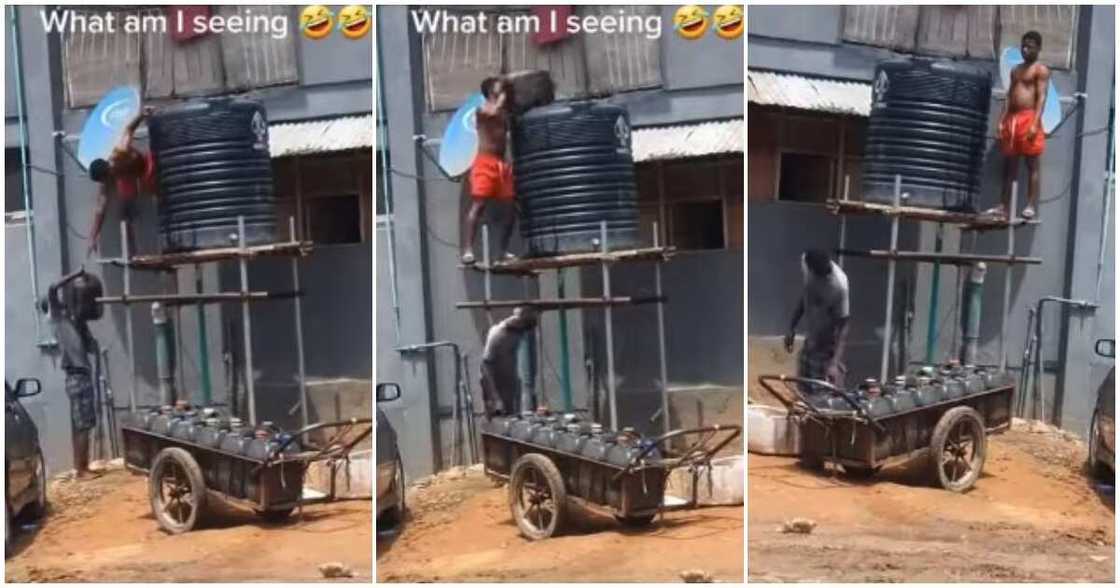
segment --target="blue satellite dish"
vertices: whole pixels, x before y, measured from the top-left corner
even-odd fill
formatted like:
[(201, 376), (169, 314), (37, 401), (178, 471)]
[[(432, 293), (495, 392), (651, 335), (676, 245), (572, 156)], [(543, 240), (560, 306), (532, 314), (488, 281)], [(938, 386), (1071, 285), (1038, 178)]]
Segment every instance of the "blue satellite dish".
[[(1052, 80), (1048, 86), (1041, 122), (1045, 133), (1050, 134), (1058, 125), (1061, 121), (1061, 113), (1060, 100)], [(1020, 47), (1012, 46), (1004, 49), (1001, 55), (1000, 64), (1000, 74), (1003, 87), (1005, 91), (1009, 91), (1011, 83), (1011, 73), (1014, 68), (1024, 62)]]
[(84, 124), (79, 140), (77, 157), (80, 164), (87, 169), (95, 159), (107, 159), (113, 148), (119, 140), (126, 125), (140, 110), (140, 96), (137, 87), (120, 86), (111, 90), (104, 96), (91, 113)]
[(438, 161), (441, 168), (451, 177), (457, 177), (466, 173), (472, 165), (478, 149), (478, 140), (475, 117), (477, 109), (485, 102), (481, 92), (476, 92), (467, 98), (452, 117), (444, 133), (440, 146)]

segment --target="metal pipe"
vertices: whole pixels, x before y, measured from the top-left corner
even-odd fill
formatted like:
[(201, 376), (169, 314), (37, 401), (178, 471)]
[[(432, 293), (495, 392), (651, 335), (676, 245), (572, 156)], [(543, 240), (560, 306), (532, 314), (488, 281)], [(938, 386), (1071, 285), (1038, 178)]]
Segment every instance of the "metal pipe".
[[(309, 426), (309, 411), (306, 381), (306, 372), (304, 338), (302, 319), (302, 295), (294, 297), (294, 320), (295, 324), (299, 382), (299, 389), (301, 408), (302, 426)], [(301, 292), (301, 283), (299, 267), (299, 257), (294, 255), (291, 259), (291, 267), (294, 291)], [(295, 217), (289, 217), (289, 223), (290, 241), (296, 241), (296, 234)]]
[[(940, 275), (941, 263), (934, 262), (932, 273), (929, 306), (929, 315), (927, 321), (926, 350), (925, 363), (930, 364), (934, 363), (935, 348), (937, 339)], [(943, 237), (944, 227), (943, 223), (938, 223), (935, 240), (935, 253), (941, 253), (943, 249)]]
[[(130, 373), (129, 405), (130, 411), (134, 412), (136, 405), (136, 365), (133, 328), (132, 327), (132, 313), (130, 305), (125, 305), (125, 318), (126, 340), (129, 355)], [(131, 264), (127, 263), (130, 258), (128, 231), (128, 224), (123, 219), (120, 224), (121, 249), (123, 259), (127, 260), (123, 268), (123, 294), (127, 299), (131, 294)]]
[(964, 365), (977, 365), (977, 354), (980, 336), (980, 329), (982, 297), (986, 266), (982, 261), (973, 267), (965, 284), (965, 288), (962, 298), (963, 302), (962, 319), (962, 343), (959, 354), (960, 361)]
[[(611, 421), (611, 430), (618, 430), (618, 417), (616, 393), (615, 368), (613, 342), (613, 327), (612, 323), (613, 313), (611, 305), (605, 305), (605, 325), (606, 347), (608, 377), (607, 382)], [(609, 264), (605, 261), (601, 262), (603, 300), (610, 300), (611, 290)], [(607, 228), (606, 221), (600, 221), (600, 249), (603, 254), (608, 253), (607, 236)]]
[[(890, 257), (888, 263), (888, 270), (886, 296), (886, 306), (883, 337), (883, 343), (881, 353), (880, 382), (886, 382), (888, 375), (889, 354), (893, 309), (894, 284), (896, 269), (896, 258)], [(900, 215), (894, 214), (891, 219), (890, 251), (893, 255), (897, 250)], [(901, 205), (901, 175), (895, 175), (893, 204), (896, 209)]]
[[(562, 308), (559, 312), (559, 318), (560, 370), (560, 383), (565, 412), (570, 412), (574, 409), (572, 394), (570, 372), (570, 360), (567, 319), (566, 311)], [(557, 268), (556, 272), (557, 278), (557, 298), (561, 300), (565, 298), (565, 268)]]
[[(1006, 336), (1011, 308), (1011, 296), (1013, 265), (1008, 263), (1004, 271), (1004, 283), (1003, 304), (1001, 316), (999, 347), (999, 369), (1005, 372), (1007, 365)], [(1014, 223), (1009, 223), (1007, 228), (1008, 244), (1007, 256), (1012, 257), (1015, 253), (1015, 230)], [(1016, 214), (1017, 206), (1017, 181), (1013, 181), (1010, 198), (1009, 219)]]
[[(208, 340), (204, 308), (204, 304), (200, 302), (197, 306), (198, 334), (199, 364), (202, 396), (204, 405), (210, 405), (213, 400), (212, 396), (210, 367), (208, 353)], [(195, 290), (200, 296), (203, 292), (203, 283), (201, 266), (195, 263)]]
[[(846, 248), (846, 225), (847, 215), (840, 215), (839, 238), (839, 250), (842, 251)], [(844, 180), (844, 187), (842, 197), (842, 202), (846, 202), (849, 200), (850, 180), (850, 175), (845, 173)], [(843, 269), (844, 267), (845, 255), (841, 252), (838, 256), (838, 265)]]
[(484, 223), (481, 229), (482, 237), (484, 273), (483, 277), (484, 283), (484, 300), (487, 304), (487, 308), (486, 312), (489, 326), (493, 326), (493, 316), (489, 306), (491, 298), (491, 262), (489, 240), (488, 225)]
[(174, 405), (176, 400), (176, 392), (174, 380), (174, 355), (173, 351), (171, 326), (164, 308), (159, 302), (154, 302), (151, 307), (152, 320), (155, 333), (155, 349), (157, 374), (161, 399), (163, 405)]
[[(453, 407), (453, 415), (456, 427), (454, 451), (462, 453), (462, 428), (463, 424), (461, 416), (454, 416), (463, 414), (459, 411), (461, 404), (467, 404), (466, 399), (462, 397), (464, 390), (463, 382), (464, 382), (463, 372), (464, 356), (458, 344), (450, 341), (438, 341), (397, 347), (394, 350), (402, 354), (418, 353), (443, 347), (450, 347), (455, 357), (454, 385), (455, 393), (455, 403)], [(473, 413), (473, 405), (467, 405), (464, 412), (469, 411)], [(470, 430), (470, 424), (466, 422), (468, 434)], [(451, 458), (454, 463), (455, 454)]]
[[(252, 351), (252, 339), (250, 309), (249, 301), (246, 297), (242, 302), (242, 312), (246, 386), (246, 390), (248, 398), (249, 423), (257, 423), (256, 414), (255, 391)], [(239, 257), (241, 291), (242, 295), (246, 295), (249, 289), (248, 278), (247, 258), (244, 253), (247, 246), (246, 241), (244, 216), (238, 216), (238, 243), (242, 253)]]
[[(396, 342), (400, 344), (401, 332), (400, 305), (398, 287), (398, 281), (395, 263), (395, 234), (389, 177), (389, 165), (387, 149), (378, 149), (378, 156), (381, 160), (383, 173), (379, 174), (382, 185), (382, 193), (385, 212), (383, 216), (387, 234), (388, 253), (387, 258), (391, 288), (392, 304)], [(386, 121), (384, 106), (381, 94), (380, 76), (376, 76), (375, 87), (377, 97), (378, 121)], [(374, 138), (377, 144), (381, 145), (380, 135), (387, 128), (382, 124), (377, 124), (377, 130), (378, 136)], [(378, 59), (380, 68), (380, 53)]]
[[(657, 305), (658, 327), (659, 360), (661, 387), (661, 412), (663, 428), (667, 433), (670, 429), (667, 364), (667, 356), (665, 332), (664, 307), (665, 303), (663, 297), (661, 266), (661, 262), (657, 261), (654, 265), (655, 271), (655, 278), (656, 296), (663, 299)], [(653, 222), (654, 234), (654, 247), (656, 248), (660, 246), (658, 222)]]
[(21, 57), (20, 38), (17, 23), (17, 15), (15, 7), (9, 7), (9, 20), (11, 24), (12, 53), (15, 64), (14, 71), (17, 112), (21, 158), (22, 195), (27, 224), (27, 239), (30, 267), (30, 281), (32, 292), (31, 302), (33, 307), (31, 314), (34, 315), (37, 346), (51, 345), (44, 341), (40, 314), (37, 307), (39, 302), (38, 268), (35, 241), (35, 214), (32, 206), (28, 156), (28, 143)]

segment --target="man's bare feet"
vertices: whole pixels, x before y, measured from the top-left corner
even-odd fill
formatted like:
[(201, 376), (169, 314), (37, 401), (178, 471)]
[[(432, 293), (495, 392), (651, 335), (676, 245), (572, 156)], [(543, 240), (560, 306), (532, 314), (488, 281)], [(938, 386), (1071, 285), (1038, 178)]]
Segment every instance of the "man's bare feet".
[(475, 258), (473, 252), (467, 251), (462, 254), (461, 259), (461, 263), (465, 266), (472, 266), (475, 262)]
[(983, 212), (982, 215), (987, 216), (993, 216), (1002, 218), (1007, 219), (1008, 215), (1007, 211), (1002, 204), (1000, 205), (989, 209)]
[(1027, 220), (1032, 220), (1036, 218), (1036, 211), (1034, 207), (1029, 205), (1024, 208), (1021, 214), (1022, 217)]

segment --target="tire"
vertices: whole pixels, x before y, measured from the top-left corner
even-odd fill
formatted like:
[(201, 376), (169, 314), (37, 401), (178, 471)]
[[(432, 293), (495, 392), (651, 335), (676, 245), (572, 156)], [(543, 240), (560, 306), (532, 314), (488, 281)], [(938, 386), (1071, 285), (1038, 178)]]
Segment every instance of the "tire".
[(843, 468), (846, 475), (853, 478), (864, 479), (868, 479), (876, 475), (881, 469), (881, 467), (855, 466), (850, 465), (844, 465)]
[(509, 491), (509, 501), (512, 515), (522, 535), (532, 541), (545, 539), (552, 536), (561, 528), (567, 497), (566, 490), (562, 477), (555, 464), (547, 456), (537, 453), (530, 453), (524, 455), (515, 462), (510, 478)]
[(981, 473), (986, 456), (986, 431), (983, 419), (977, 411), (968, 406), (958, 406), (944, 413), (938, 422), (933, 432), (929, 449), (931, 474), (934, 482), (949, 491), (963, 493), (973, 486)]
[(652, 514), (631, 516), (614, 515), (616, 520), (625, 526), (635, 528), (645, 527), (651, 524), (656, 516), (656, 512)]
[(47, 513), (48, 508), (47, 489), (47, 478), (45, 464), (45, 460), (41, 450), (38, 450), (36, 459), (35, 483), (37, 487), (36, 499), (25, 508), (25, 512), (31, 517), (38, 519), (44, 517)]
[(263, 520), (270, 523), (280, 523), (286, 521), (294, 511), (295, 506), (277, 510), (256, 510), (255, 513)]
[(198, 522), (206, 501), (206, 487), (200, 467), (191, 454), (182, 448), (170, 447), (162, 450), (153, 461), (149, 476), (149, 495), (152, 512), (161, 528), (172, 534), (180, 534), (192, 530)]
[(398, 451), (395, 461), (395, 470), (394, 483), (396, 487), (397, 499), (396, 504), (377, 517), (377, 529), (379, 535), (391, 535), (399, 532), (405, 520), (406, 508), (405, 498), (406, 488), (403, 465), (403, 461)]
[(1099, 443), (1098, 418), (1099, 413), (1095, 411), (1091, 420), (1089, 435), (1087, 467), (1089, 473), (1093, 480), (1101, 482), (1115, 482), (1115, 474), (1108, 466), (1097, 458), (1098, 447)]

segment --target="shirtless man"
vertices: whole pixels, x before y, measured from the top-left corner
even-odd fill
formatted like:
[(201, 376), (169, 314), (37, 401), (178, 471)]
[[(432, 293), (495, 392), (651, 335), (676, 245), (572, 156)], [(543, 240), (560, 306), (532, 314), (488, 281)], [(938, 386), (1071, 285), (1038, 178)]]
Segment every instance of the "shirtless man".
[(1021, 38), (1021, 51), (1025, 62), (1012, 69), (1010, 85), (999, 124), (999, 137), (1001, 150), (1005, 157), (1004, 180), (1000, 205), (987, 212), (1007, 218), (1013, 217), (1015, 211), (1010, 210), (1011, 187), (1018, 175), (1020, 155), (1025, 159), (1029, 173), (1027, 203), (1021, 214), (1024, 219), (1034, 219), (1037, 215), (1040, 181), (1039, 158), (1045, 149), (1045, 136), (1041, 121), (1050, 75), (1050, 68), (1037, 61), (1043, 40), (1037, 31), (1029, 31)]
[(481, 91), (486, 100), (476, 111), (476, 126), (479, 142), (478, 153), (472, 165), (469, 179), (471, 198), (471, 205), (463, 226), (464, 240), (462, 262), (465, 266), (475, 263), (474, 250), (475, 236), (480, 218), (488, 203), (499, 205), (504, 217), (504, 225), (500, 245), (506, 259), (514, 259), (509, 250), (515, 216), (512, 169), (504, 159), (506, 148), (513, 88), (509, 81), (496, 77), (489, 77), (481, 83)]
[[(90, 233), (87, 257), (99, 249), (99, 241), (110, 192), (115, 192), (116, 200), (120, 203), (122, 216), (130, 225), (135, 215), (135, 202), (140, 191), (151, 194), (155, 193), (155, 164), (151, 152), (141, 152), (132, 145), (134, 134), (141, 121), (152, 113), (151, 107), (146, 107), (127, 124), (117, 145), (113, 148), (108, 160), (98, 159), (90, 163), (89, 174), (91, 179), (100, 184), (99, 193)], [(130, 229), (129, 234), (129, 245), (131, 253), (136, 251), (133, 234)]]
[(522, 341), (531, 334), (538, 322), (537, 312), (528, 307), (517, 307), (511, 316), (492, 326), (487, 333), (480, 369), (481, 385), (487, 416), (517, 414), (520, 410), (534, 407), (519, 407), (521, 383), (517, 368), (517, 350)]

